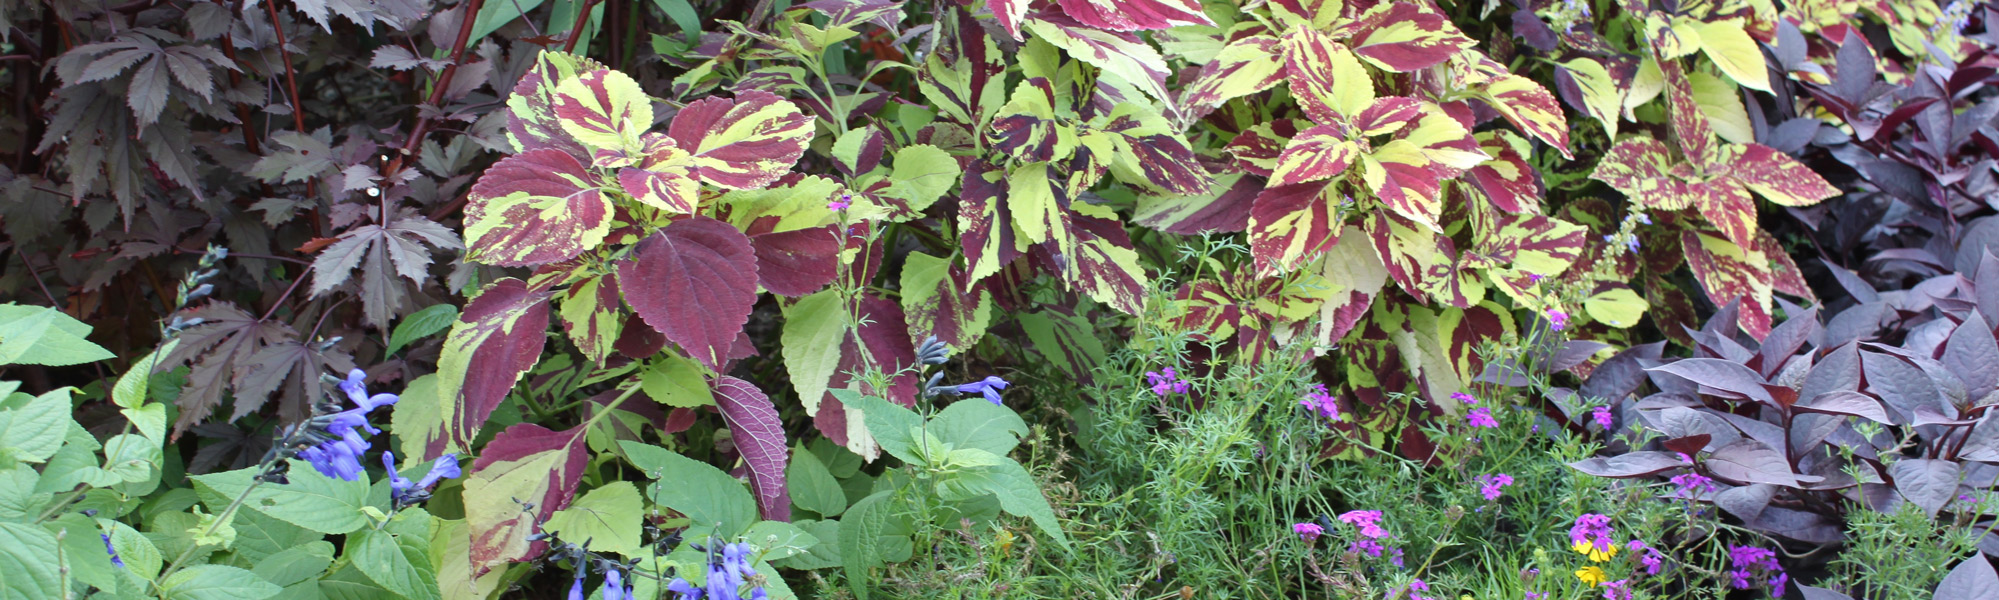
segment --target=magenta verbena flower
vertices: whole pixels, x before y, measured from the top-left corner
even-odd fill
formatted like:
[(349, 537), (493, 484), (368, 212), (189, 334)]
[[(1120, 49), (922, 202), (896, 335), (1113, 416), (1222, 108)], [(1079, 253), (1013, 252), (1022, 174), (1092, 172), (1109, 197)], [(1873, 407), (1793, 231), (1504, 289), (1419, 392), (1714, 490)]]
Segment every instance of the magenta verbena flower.
[(1736, 589), (1747, 590), (1759, 584), (1767, 585), (1773, 595), (1780, 596), (1785, 593), (1788, 577), (1778, 562), (1774, 551), (1754, 546), (1739, 546), (1731, 545), (1729, 552), (1731, 585)]
[(1359, 534), (1366, 538), (1375, 539), (1386, 537), (1387, 532), (1377, 524), (1382, 517), (1382, 512), (1373, 510), (1355, 510), (1339, 515), (1338, 520), (1353, 526), (1358, 530)]
[(1481, 475), (1476, 478), (1480, 485), (1480, 493), (1489, 501), (1496, 500), (1503, 494), (1501, 489), (1514, 483), (1514, 479), (1508, 474), (1501, 473), (1489, 475)]
[(1309, 542), (1314, 541), (1324, 533), (1324, 528), (1318, 524), (1306, 522), (1302, 522), (1292, 525), (1294, 532), (1304, 540)]
[(1337, 422), (1341, 416), (1337, 399), (1331, 395), (1323, 384), (1315, 384), (1299, 402), (1300, 406), (1318, 414), (1328, 420)]
[(1606, 600), (1632, 600), (1632, 591), (1629, 579), (1615, 581), (1604, 584), (1603, 598)]
[(1480, 428), (1494, 428), (1498, 427), (1499, 423), (1492, 415), (1489, 407), (1478, 407), (1471, 410), (1467, 415), (1467, 422), (1470, 426)]
[(1186, 394), (1191, 387), (1189, 382), (1180, 379), (1175, 369), (1168, 367), (1159, 372), (1145, 372), (1151, 390), (1154, 394), (1162, 397), (1174, 394)]
[(1591, 417), (1596, 424), (1606, 431), (1613, 429), (1614, 425), (1614, 418), (1612, 413), (1608, 406), (1597, 406), (1592, 411)]
[(1634, 539), (1626, 544), (1626, 548), (1639, 558), (1639, 560), (1647, 575), (1657, 575), (1662, 569), (1664, 556), (1641, 540)]
[(1681, 491), (1692, 497), (1702, 492), (1713, 492), (1716, 488), (1713, 479), (1697, 473), (1689, 472), (1670, 477), (1670, 482), (1679, 487)]
[(1476, 405), (1479, 401), (1477, 398), (1467, 393), (1461, 392), (1454, 392), (1450, 397), (1455, 400), (1462, 402), (1469, 405)]
[(1550, 326), (1553, 331), (1562, 331), (1567, 327), (1569, 319), (1569, 315), (1560, 309), (1551, 308), (1546, 310), (1545, 314)]
[(1617, 543), (1612, 539), (1613, 531), (1610, 516), (1593, 513), (1587, 513), (1577, 517), (1570, 531), (1570, 536), (1573, 548), (1580, 552), (1602, 555), (1613, 552)]
[(1379, 558), (1382, 556), (1384, 549), (1380, 544), (1370, 539), (1361, 539), (1350, 543), (1346, 551), (1350, 553), (1366, 555), (1372, 558)]

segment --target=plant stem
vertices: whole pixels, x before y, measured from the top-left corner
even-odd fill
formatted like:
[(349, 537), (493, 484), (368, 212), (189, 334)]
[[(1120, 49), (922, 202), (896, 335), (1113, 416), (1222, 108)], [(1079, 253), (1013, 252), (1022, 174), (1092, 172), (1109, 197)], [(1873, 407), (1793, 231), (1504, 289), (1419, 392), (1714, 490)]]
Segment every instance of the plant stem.
[[(466, 10), (462, 16), (459, 30), (455, 38), (450, 61), (438, 75), (424, 105), (434, 107), (442, 101), (443, 95), (450, 86), (460, 65), (478, 14), (482, 8), (484, 0), (469, 0), (464, 6)], [(431, 117), (423, 115), (419, 109), (419, 118), (399, 152), (385, 165), (382, 171), (385, 183), (393, 181), (395, 176), (401, 171), (407, 158), (420, 150), (420, 144), (435, 122)], [(379, 197), (380, 224), (387, 225), (389, 194), (385, 189)]]
[[(252, 492), (265, 482), (260, 478), (254, 480), (248, 487), (235, 498), (199, 537), (206, 537), (213, 534), (217, 528), (232, 521), (234, 515)], [(182, 568), (184, 561), (204, 544), (195, 543), (180, 553), (156, 579), (162, 581)]]

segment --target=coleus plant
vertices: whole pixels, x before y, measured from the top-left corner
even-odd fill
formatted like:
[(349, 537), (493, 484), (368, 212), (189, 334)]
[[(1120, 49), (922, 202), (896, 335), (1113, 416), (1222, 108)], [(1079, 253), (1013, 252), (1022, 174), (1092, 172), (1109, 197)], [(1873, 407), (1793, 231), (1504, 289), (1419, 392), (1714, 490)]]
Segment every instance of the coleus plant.
[[(764, 517), (783, 521), (790, 510), (782, 477), (788, 457), (784, 432), (770, 398), (748, 382), (724, 375), (728, 361), (744, 356), (743, 329), (761, 288), (802, 294), (831, 283), (841, 244), (822, 196), (816, 215), (752, 233), (723, 220), (725, 197), (707, 190), (757, 190), (787, 175), (813, 135), (813, 118), (771, 94), (749, 90), (732, 98), (706, 98), (682, 105), (663, 133), (652, 131), (654, 101), (628, 76), (577, 56), (544, 51), (508, 99), (507, 132), (516, 152), (488, 169), (472, 187), (466, 210), (467, 259), (492, 265), (533, 267), (532, 276), (488, 282), (470, 302), (446, 340), (438, 371), (439, 413), (430, 428), (402, 432), (420, 441), (426, 457), (469, 447), (516, 382), (541, 359), (552, 314), (584, 355), (620, 378), (621, 395), (601, 411), (608, 412), (632, 396), (653, 373), (692, 373), (698, 404), (716, 404), (743, 454)], [(530, 424), (515, 425), (487, 442), (466, 483), (474, 576), (498, 563), (534, 555), (533, 524), (566, 505), (580, 480), (592, 420), (560, 433)]]
[[(1786, 305), (1787, 320), (1758, 341), (1740, 335), (1735, 313), (1742, 303), (1732, 303), (1693, 336), (1696, 355), (1681, 360), (1660, 359), (1660, 343), (1630, 348), (1602, 364), (1579, 390), (1557, 389), (1552, 399), (1573, 413), (1588, 399), (1610, 402), (1618, 431), (1633, 433), (1632, 442), (1659, 436), (1626, 452), (1573, 463), (1581, 471), (1605, 477), (1672, 479), (1669, 497), (1718, 506), (1750, 528), (1803, 543), (1838, 543), (1843, 512), (1855, 509), (1890, 511), (1907, 502), (1935, 517), (1943, 512), (1982, 522), (1963, 494), (1993, 487), (1993, 461), (1999, 461), (1999, 436), (1986, 412), (1999, 401), (1999, 373), (1990, 368), (1999, 355), (1993, 324), (1999, 315), (1999, 294), (1990, 283), (1999, 279), (1999, 259), (1985, 253), (1973, 278), (1946, 274), (1929, 292), (1902, 297), (1898, 307), (1922, 318), (1900, 346), (1869, 342), (1876, 327), (1828, 329), (1821, 325), (1818, 310)], [(1638, 399), (1631, 398), (1648, 381), (1660, 391)]]

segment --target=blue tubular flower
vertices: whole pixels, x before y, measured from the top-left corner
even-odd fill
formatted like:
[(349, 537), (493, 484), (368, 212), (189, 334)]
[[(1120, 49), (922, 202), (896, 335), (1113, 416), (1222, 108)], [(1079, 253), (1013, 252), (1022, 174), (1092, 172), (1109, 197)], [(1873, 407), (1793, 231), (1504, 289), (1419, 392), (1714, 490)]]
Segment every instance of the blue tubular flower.
[(684, 579), (676, 577), (668, 583), (666, 590), (679, 595), (675, 600), (703, 600), (704, 595), (703, 591)]
[(600, 590), (602, 600), (632, 600), (631, 591), (624, 586), (622, 572), (618, 569), (613, 568), (605, 572), (605, 582)]
[(356, 481), (363, 471), (359, 461), (369, 448), (369, 444), (360, 433), (364, 431), (371, 435), (378, 435), (382, 432), (368, 423), (368, 414), (377, 408), (395, 404), (399, 399), (398, 395), (385, 393), (368, 396), (364, 385), (365, 373), (356, 368), (337, 386), (357, 408), (314, 417), (307, 425), (307, 438), (317, 443), (298, 452), (297, 457), (309, 462), (321, 473), (328, 477)]
[(579, 570), (577, 578), (574, 578), (572, 586), (569, 591), (567, 596), (567, 600), (585, 600), (584, 585), (584, 580), (582, 576), (582, 571)]
[(997, 376), (988, 376), (982, 380), (959, 385), (954, 388), (960, 394), (980, 393), (989, 401), (996, 405), (1002, 405), (1000, 391), (1009, 386), (1009, 382)]
[(109, 534), (100, 534), (106, 548), (107, 552), (110, 556), (111, 562), (114, 566), (122, 568), (126, 566), (113, 545)]
[(457, 453), (448, 453), (439, 457), (433, 464), (431, 469), (417, 484), (418, 489), (429, 489), (443, 479), (455, 479), (462, 475)]
[(381, 455), (391, 486), (392, 496), (399, 504), (415, 485), (412, 481), (400, 475), (396, 466), (396, 461), (392, 452), (384, 451)]

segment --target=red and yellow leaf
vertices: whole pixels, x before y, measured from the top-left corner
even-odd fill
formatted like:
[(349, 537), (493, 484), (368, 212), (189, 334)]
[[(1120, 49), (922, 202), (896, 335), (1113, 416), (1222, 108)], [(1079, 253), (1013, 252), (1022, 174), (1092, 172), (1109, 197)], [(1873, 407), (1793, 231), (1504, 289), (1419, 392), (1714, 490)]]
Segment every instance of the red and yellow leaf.
[(1396, 72), (1408, 72), (1432, 66), (1445, 61), (1476, 45), (1444, 16), (1432, 10), (1426, 4), (1389, 0), (1378, 0), (1374, 2), (1353, 2), (1352, 16), (1333, 31), (1333, 37), (1348, 39), (1354, 53), (1383, 69)]
[(1198, 0), (1059, 0), (1059, 5), (1064, 13), (1087, 26), (1114, 31), (1132, 31), (1166, 29), (1182, 26), (1213, 25), (1203, 12)]
[(1728, 148), (1728, 157), (1724, 159), (1730, 177), (1745, 185), (1766, 199), (1781, 205), (1797, 207), (1810, 206), (1841, 193), (1822, 177), (1792, 157), (1767, 146), (1752, 143)]
[(434, 457), (452, 449), (471, 449), (479, 431), (521, 376), (538, 362), (546, 341), (551, 291), (532, 288), (520, 279), (506, 278), (491, 284), (469, 302), (446, 338), (438, 363), (437, 401), (445, 416), (440, 420), (446, 434), (426, 437), (432, 441), (424, 455)]
[(588, 148), (635, 153), (642, 151), (641, 136), (652, 123), (653, 113), (650, 99), (635, 80), (620, 71), (600, 69), (582, 73), (559, 82), (554, 89), (553, 109), (562, 130)]
[(543, 522), (556, 511), (566, 508), (574, 497), (590, 454), (585, 442), (585, 426), (557, 432), (532, 424), (517, 424), (500, 433), (480, 451), (463, 486), (473, 576), (479, 576), (503, 564), (540, 555), (547, 542), (529, 540)]
[(707, 98), (690, 103), (675, 116), (666, 133), (679, 149), (688, 153), (687, 164), (701, 181), (727, 189), (752, 189), (766, 186), (788, 172), (804, 152), (813, 135), (813, 117), (800, 113), (794, 104), (767, 92), (749, 89), (733, 99)]
[(569, 260), (599, 245), (609, 230), (612, 205), (596, 186), (597, 177), (572, 155), (560, 150), (546, 148), (527, 151), (497, 162), (484, 173), (468, 194), (465, 224), (469, 260), (503, 266), (527, 266)]
[(1266, 275), (1294, 269), (1335, 241), (1338, 223), (1334, 222), (1334, 189), (1325, 182), (1266, 187), (1251, 205), (1248, 233), (1252, 255), (1259, 274)]

